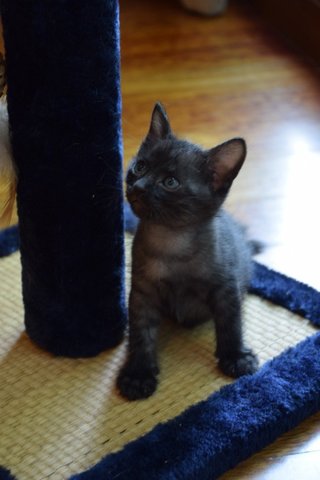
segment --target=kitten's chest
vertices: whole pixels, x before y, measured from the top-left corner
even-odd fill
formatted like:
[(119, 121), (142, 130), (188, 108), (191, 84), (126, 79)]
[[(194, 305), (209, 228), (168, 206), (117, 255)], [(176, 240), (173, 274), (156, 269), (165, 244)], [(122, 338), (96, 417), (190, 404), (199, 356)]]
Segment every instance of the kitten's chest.
[(144, 231), (141, 242), (145, 251), (152, 257), (165, 258), (165, 257), (179, 260), (179, 259), (183, 258), (188, 262), (188, 257), (192, 256), (195, 246), (194, 232), (186, 230), (182, 231), (177, 231), (171, 230), (159, 225), (154, 225), (156, 226), (149, 227), (148, 230)]
[(143, 265), (143, 273), (146, 278), (147, 279), (152, 282), (157, 282), (165, 280), (169, 278), (172, 274), (172, 268), (169, 267), (168, 263), (160, 259), (155, 257), (151, 257), (146, 260)]
[(145, 262), (142, 262), (140, 271), (147, 281), (156, 284), (163, 284), (170, 285), (170, 288), (175, 290), (179, 288), (183, 285), (191, 284), (199, 281), (204, 282), (209, 281), (211, 274), (208, 263), (202, 258), (195, 254), (196, 255), (176, 256), (153, 256), (145, 258)]
[(210, 275), (209, 266), (210, 265), (211, 247), (209, 242), (201, 243), (195, 231), (172, 232), (160, 226), (154, 226), (146, 230), (139, 231), (135, 241), (133, 251), (133, 275), (136, 272), (151, 283), (164, 282), (174, 285), (191, 281), (196, 278), (205, 279)]
[(161, 308), (162, 312), (179, 323), (187, 325), (194, 325), (206, 320), (210, 317), (210, 312), (207, 305), (207, 298), (210, 290), (211, 280), (206, 270), (202, 271), (197, 264), (191, 258), (189, 262), (173, 262), (169, 263), (153, 259), (147, 263), (145, 273), (147, 282), (152, 286)]
[(162, 311), (180, 323), (190, 324), (207, 319), (210, 315), (206, 304), (206, 300), (213, 280), (212, 263), (212, 254), (210, 254), (210, 244), (196, 242), (194, 236), (185, 235), (159, 235), (148, 242), (140, 238), (133, 251), (133, 277), (135, 285), (139, 285), (142, 290), (153, 296), (154, 303), (161, 305)]

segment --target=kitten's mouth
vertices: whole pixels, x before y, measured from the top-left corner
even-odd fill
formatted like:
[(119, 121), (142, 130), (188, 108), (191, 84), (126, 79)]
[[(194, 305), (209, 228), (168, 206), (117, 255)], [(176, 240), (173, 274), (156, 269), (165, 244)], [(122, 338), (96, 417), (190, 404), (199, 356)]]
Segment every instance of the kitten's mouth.
[(134, 213), (139, 217), (140, 217), (144, 216), (147, 212), (146, 206), (144, 204), (139, 197), (137, 197), (133, 195), (127, 195), (127, 198), (130, 205)]
[(139, 204), (143, 204), (143, 200), (144, 194), (133, 192), (135, 191), (127, 191), (126, 195), (128, 200), (131, 205), (139, 203)]

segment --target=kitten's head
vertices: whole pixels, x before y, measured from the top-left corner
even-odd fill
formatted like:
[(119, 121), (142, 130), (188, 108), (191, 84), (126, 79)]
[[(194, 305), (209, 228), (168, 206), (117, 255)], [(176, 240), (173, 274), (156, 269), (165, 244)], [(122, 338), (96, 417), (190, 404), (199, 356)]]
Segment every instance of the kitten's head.
[(244, 161), (246, 153), (246, 145), (243, 139), (235, 138), (209, 150), (203, 150), (199, 147), (189, 142), (176, 138), (172, 132), (167, 115), (161, 104), (157, 103), (154, 108), (149, 131), (136, 156), (132, 161), (129, 167), (126, 180), (127, 188), (127, 197), (135, 214), (143, 220), (147, 220), (173, 228), (193, 225), (213, 217), (223, 202), (234, 179), (237, 175)]

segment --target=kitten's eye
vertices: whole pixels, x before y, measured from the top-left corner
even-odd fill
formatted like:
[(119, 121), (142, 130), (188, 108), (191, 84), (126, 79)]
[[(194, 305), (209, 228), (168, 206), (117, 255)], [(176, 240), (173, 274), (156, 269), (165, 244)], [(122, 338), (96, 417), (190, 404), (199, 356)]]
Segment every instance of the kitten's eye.
[(176, 178), (172, 177), (168, 177), (164, 179), (163, 182), (162, 181), (164, 187), (170, 190), (176, 190), (180, 185), (179, 181)]
[(147, 165), (145, 161), (143, 160), (138, 160), (133, 167), (133, 171), (136, 175), (140, 176), (147, 172)]

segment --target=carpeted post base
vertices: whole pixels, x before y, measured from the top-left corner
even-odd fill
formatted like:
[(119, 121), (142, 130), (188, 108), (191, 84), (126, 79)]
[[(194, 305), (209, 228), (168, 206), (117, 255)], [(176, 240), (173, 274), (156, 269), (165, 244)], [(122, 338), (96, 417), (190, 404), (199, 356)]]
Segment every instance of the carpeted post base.
[(19, 174), (17, 193), (21, 246), (23, 290), (26, 329), (30, 337), (41, 347), (55, 354), (74, 357), (95, 355), (105, 349), (117, 345), (122, 338), (126, 322), (124, 287), (124, 251), (121, 140), (121, 108), (119, 70), (119, 24), (117, 0), (55, 0), (26, 2), (19, 0), (3, 0), (1, 4), (6, 54), (8, 89), (8, 107), (13, 153)]

